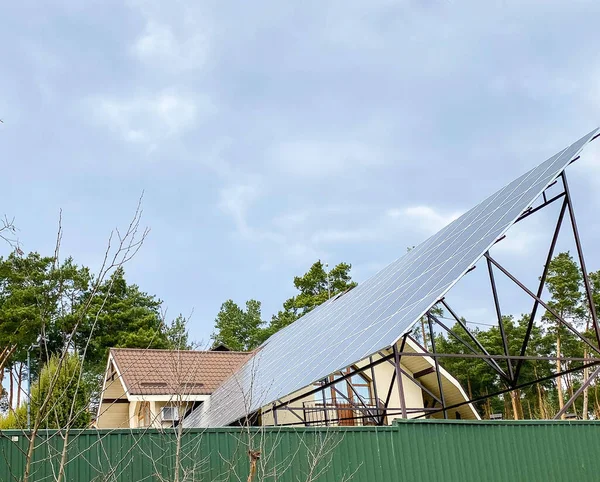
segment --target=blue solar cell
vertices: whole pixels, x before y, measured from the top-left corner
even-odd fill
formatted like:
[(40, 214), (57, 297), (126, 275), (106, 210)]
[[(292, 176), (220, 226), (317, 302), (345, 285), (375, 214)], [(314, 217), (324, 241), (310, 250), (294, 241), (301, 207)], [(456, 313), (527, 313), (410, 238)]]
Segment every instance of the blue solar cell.
[(229, 424), (262, 407), (278, 400), (396, 343), (473, 266), (494, 243), (561, 173), (570, 162), (597, 133), (596, 129), (565, 149), (512, 182), (454, 221), (418, 246), (348, 293), (330, 300), (279, 332), (264, 343), (257, 355), (213, 393), (208, 410), (194, 412), (183, 423), (187, 426), (221, 426)]

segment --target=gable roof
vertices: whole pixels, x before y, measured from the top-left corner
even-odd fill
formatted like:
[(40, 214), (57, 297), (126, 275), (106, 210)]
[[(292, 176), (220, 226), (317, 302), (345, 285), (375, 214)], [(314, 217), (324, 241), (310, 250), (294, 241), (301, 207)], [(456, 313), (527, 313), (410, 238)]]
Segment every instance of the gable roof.
[(237, 370), (253, 353), (244, 352), (163, 350), (149, 349), (111, 348), (109, 357), (116, 366), (128, 393), (132, 395), (209, 395)]

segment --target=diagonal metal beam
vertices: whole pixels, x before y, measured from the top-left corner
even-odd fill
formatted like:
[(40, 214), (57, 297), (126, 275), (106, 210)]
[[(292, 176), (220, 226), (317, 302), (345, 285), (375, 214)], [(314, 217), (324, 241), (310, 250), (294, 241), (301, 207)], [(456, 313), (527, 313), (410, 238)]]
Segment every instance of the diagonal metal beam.
[[(450, 328), (443, 323), (434, 315), (430, 313), (431, 318), (440, 326), (446, 331), (457, 339), (461, 343), (474, 353), (479, 353), (472, 346), (465, 341), (457, 334)], [(495, 360), (491, 358), (482, 358), (484, 362), (485, 362), (495, 371), (503, 378), (510, 383), (512, 381), (506, 374), (499, 366)]]
[[(490, 263), (489, 252), (486, 254), (487, 264), (494, 302), (500, 333), (501, 335), (504, 353), (507, 357), (510, 355), (508, 343), (501, 312), (493, 270), (492, 264)], [(514, 384), (514, 374), (511, 359), (506, 360), (511, 385)]]
[(598, 367), (590, 376), (573, 395), (567, 403), (563, 407), (554, 417), (555, 420), (560, 419), (567, 411), (579, 396), (591, 383), (600, 373), (600, 367)]
[[(430, 390), (426, 387), (418, 380), (417, 380), (415, 376), (406, 371), (400, 367), (400, 371), (408, 378), (420, 388), (427, 393), (436, 401), (440, 402), (441, 404), (441, 400)], [(400, 352), (399, 355), (402, 356), (407, 355), (407, 352)], [(429, 354), (420, 354), (424, 357), (429, 356)], [(381, 356), (385, 355), (380, 352), (377, 353)], [(394, 364), (390, 359), (390, 363), (394, 366)]]
[(565, 320), (552, 308), (537, 296), (522, 283), (490, 256), (488, 252), (484, 255), (501, 271), (510, 279), (514, 282), (524, 291), (534, 299), (557, 319), (561, 323), (565, 326), (595, 352), (600, 354), (600, 349), (593, 344), (586, 338), (580, 334), (578, 330)]
[[(527, 382), (492, 393), (474, 398), (470, 400), (451, 405), (445, 408), (448, 410), (461, 407), (470, 404), (482, 401), (492, 397), (504, 394), (514, 390), (524, 388), (542, 382), (551, 380), (558, 377), (600, 364), (599, 360), (594, 362), (577, 367), (566, 370), (531, 381)], [(437, 413), (441, 412), (442, 410), (438, 408)], [(426, 415), (415, 417), (416, 418), (421, 418)], [(432, 414), (425, 414), (428, 415)]]
[[(536, 295), (539, 298), (541, 298), (545, 284), (551, 260), (552, 260), (560, 231), (566, 210), (568, 198), (565, 198), (560, 211), (544, 267)], [(530, 336), (533, 328), (534, 322), (539, 305), (539, 301), (535, 300), (530, 316), (520, 353), (521, 357), (525, 355)], [(516, 364), (514, 380), (515, 378), (515, 384), (519, 377), (523, 362), (521, 359)]]
[(600, 348), (600, 327), (597, 316), (592, 290), (587, 271), (577, 225), (576, 221), (569, 188), (565, 172), (563, 171), (561, 175), (566, 196), (572, 228), (574, 236), (579, 259), (580, 265), (582, 271), (587, 298), (588, 300), (590, 312), (599, 348)]
[[(487, 350), (469, 329), (466, 325), (452, 309), (444, 299), (442, 299), (441, 302), (448, 311), (469, 337), (482, 352), (486, 355), (491, 356)], [(490, 362), (495, 366), (495, 369), (504, 379), (509, 380), (508, 376), (495, 360), (492, 358), (490, 358)]]
[(323, 385), (302, 394), (298, 395), (286, 402), (278, 404), (275, 408), (276, 409), (284, 405), (292, 403), (298, 400), (306, 397), (312, 395), (317, 392), (327, 388), (333, 384), (346, 379), (352, 376), (357, 373), (360, 373), (380, 364), (384, 363), (388, 360), (392, 359), (395, 355), (391, 354), (380, 359), (373, 361), (373, 363), (366, 364), (365, 366), (354, 369), (351, 373), (344, 374), (334, 381), (328, 381)]
[(547, 206), (552, 203), (566, 195), (565, 192), (559, 194), (549, 199), (546, 199), (546, 194), (544, 190), (543, 194), (544, 198), (544, 203), (534, 208), (528, 210), (523, 213), (515, 222), (515, 224)]

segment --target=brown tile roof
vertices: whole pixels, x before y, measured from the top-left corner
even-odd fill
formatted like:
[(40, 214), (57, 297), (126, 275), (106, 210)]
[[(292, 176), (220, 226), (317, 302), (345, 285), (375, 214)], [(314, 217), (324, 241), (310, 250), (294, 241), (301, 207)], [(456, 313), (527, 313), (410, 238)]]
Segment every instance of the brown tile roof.
[(145, 349), (111, 348), (110, 352), (125, 385), (130, 395), (172, 395), (211, 394), (223, 381), (231, 376), (254, 353), (226, 351), (188, 351)]

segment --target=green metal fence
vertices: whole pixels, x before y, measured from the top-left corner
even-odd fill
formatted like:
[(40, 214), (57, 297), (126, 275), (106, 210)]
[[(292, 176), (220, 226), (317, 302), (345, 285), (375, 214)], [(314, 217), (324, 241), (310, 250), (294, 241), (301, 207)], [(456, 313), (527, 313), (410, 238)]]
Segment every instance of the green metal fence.
[[(202, 429), (186, 430), (180, 438), (172, 431), (148, 430), (72, 431), (68, 434), (64, 481), (93, 481), (247, 481), (249, 473), (248, 449), (261, 452), (254, 481), (302, 481), (337, 482), (345, 480), (362, 481), (538, 481), (600, 481), (600, 422), (487, 422), (429, 420), (425, 421), (405, 421), (389, 427), (323, 428), (276, 428), (244, 430), (240, 428)], [(57, 479), (65, 440), (65, 435), (53, 430), (38, 434), (29, 481), (50, 481)], [(22, 481), (28, 442), (24, 432), (3, 430), (0, 434), (0, 481)]]

